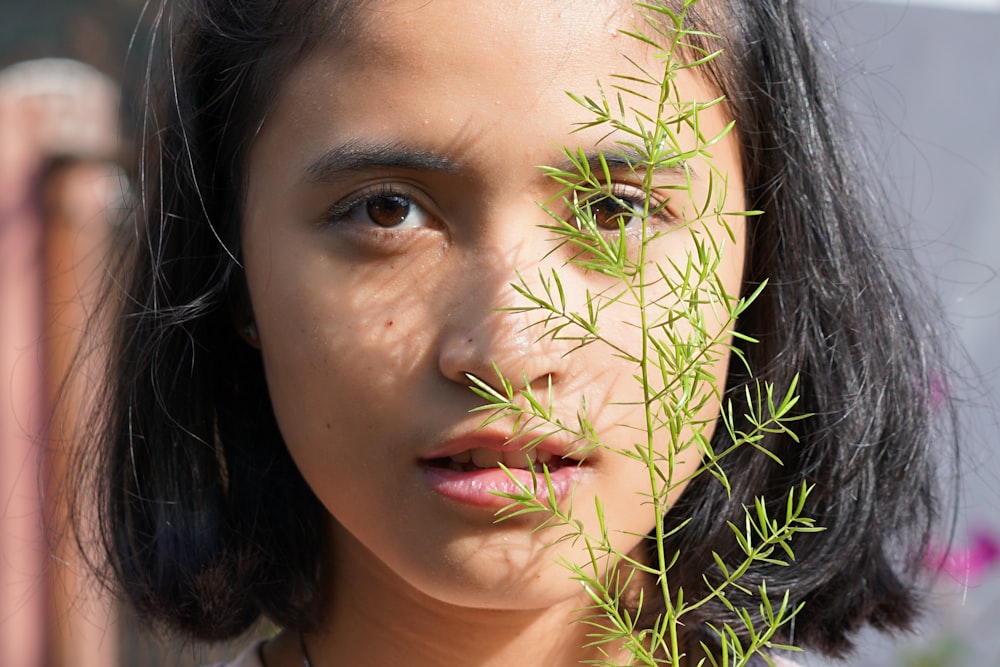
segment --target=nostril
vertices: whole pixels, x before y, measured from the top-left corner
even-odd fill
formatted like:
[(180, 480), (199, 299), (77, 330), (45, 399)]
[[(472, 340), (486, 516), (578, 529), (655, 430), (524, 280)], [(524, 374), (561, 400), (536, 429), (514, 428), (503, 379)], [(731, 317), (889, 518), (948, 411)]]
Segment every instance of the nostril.
[(438, 367), (444, 377), (455, 383), (468, 387), (470, 375), (504, 394), (505, 384), (509, 383), (515, 389), (544, 390), (562, 369), (564, 346), (549, 338), (537, 339), (525, 329), (524, 318), (516, 313), (492, 311), (471, 323), (461, 323), (442, 332), (438, 350)]

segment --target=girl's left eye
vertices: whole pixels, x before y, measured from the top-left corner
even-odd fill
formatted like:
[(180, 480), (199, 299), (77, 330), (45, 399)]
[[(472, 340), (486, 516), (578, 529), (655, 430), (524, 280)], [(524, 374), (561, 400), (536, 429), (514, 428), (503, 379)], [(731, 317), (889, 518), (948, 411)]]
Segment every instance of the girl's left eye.
[(327, 220), (334, 223), (349, 222), (386, 229), (420, 228), (429, 225), (430, 216), (423, 208), (408, 196), (400, 193), (385, 192), (365, 194), (334, 206), (327, 214)]
[(618, 231), (622, 226), (626, 228), (638, 225), (642, 219), (644, 206), (642, 202), (626, 196), (612, 194), (608, 195), (598, 196), (589, 201), (586, 206), (589, 211), (596, 226), (601, 229), (612, 231)]

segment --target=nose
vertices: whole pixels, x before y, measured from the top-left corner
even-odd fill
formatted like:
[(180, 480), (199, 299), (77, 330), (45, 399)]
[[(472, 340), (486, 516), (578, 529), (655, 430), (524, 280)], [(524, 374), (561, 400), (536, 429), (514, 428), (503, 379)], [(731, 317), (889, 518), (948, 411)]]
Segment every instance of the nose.
[(560, 355), (554, 353), (555, 342), (539, 328), (531, 327), (524, 315), (507, 312), (498, 312), (483, 316), (476, 324), (455, 327), (447, 334), (440, 351), (439, 366), (442, 375), (454, 382), (464, 385), (470, 384), (469, 376), (473, 376), (497, 390), (502, 390), (504, 383), (508, 383), (516, 390), (527, 388), (539, 389), (556, 382), (561, 374), (563, 360)]
[[(567, 373), (567, 354), (571, 348), (571, 343), (552, 333), (553, 320), (546, 326), (546, 310), (528, 309), (530, 301), (516, 291), (513, 285), (518, 285), (538, 295), (545, 295), (545, 281), (551, 280), (552, 265), (541, 259), (547, 254), (542, 244), (536, 244), (533, 260), (527, 256), (523, 246), (507, 254), (506, 261), (494, 261), (491, 266), (482, 266), (488, 262), (474, 262), (464, 273), (461, 287), (451, 301), (451, 307), (440, 343), (438, 362), (440, 373), (453, 382), (468, 387), (470, 374), (502, 393), (504, 379), (516, 390), (530, 389), (544, 391), (550, 384), (558, 384)], [(486, 255), (496, 259), (504, 253)]]

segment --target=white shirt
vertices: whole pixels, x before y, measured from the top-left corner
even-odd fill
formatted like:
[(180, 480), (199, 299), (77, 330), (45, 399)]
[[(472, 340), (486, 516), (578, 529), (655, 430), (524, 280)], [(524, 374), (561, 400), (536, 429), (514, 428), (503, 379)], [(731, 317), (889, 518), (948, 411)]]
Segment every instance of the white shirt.
[[(259, 653), (260, 643), (255, 643), (243, 651), (234, 661), (227, 663), (220, 663), (212, 667), (265, 667), (261, 662)], [(775, 667), (798, 667), (797, 663), (792, 662), (783, 658), (776, 656), (770, 657), (774, 663)]]

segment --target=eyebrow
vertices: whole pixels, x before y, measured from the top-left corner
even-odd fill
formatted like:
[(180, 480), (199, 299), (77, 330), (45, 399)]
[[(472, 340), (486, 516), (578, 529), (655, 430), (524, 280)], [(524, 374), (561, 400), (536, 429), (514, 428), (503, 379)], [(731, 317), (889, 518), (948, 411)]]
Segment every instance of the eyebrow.
[[(606, 151), (596, 150), (584, 151), (582, 155), (591, 172), (602, 175), (602, 156), (610, 171), (625, 169), (632, 170), (641, 167), (647, 158), (634, 148), (626, 146), (622, 146)], [(693, 177), (697, 174), (683, 159), (672, 166), (659, 167), (654, 171), (681, 174), (690, 173)], [(557, 168), (563, 171), (572, 172), (576, 171), (576, 163), (568, 157), (557, 164)], [(579, 159), (579, 153), (575, 153), (575, 159)]]
[(310, 182), (323, 182), (333, 180), (339, 173), (365, 169), (409, 169), (413, 170), (455, 172), (460, 167), (454, 160), (442, 155), (408, 146), (402, 143), (389, 141), (383, 142), (367, 142), (363, 140), (354, 139), (341, 145), (331, 148), (310, 163), (305, 170), (306, 180)]
[[(334, 180), (341, 173), (360, 170), (399, 169), (453, 173), (459, 171), (461, 165), (449, 157), (394, 141), (373, 142), (357, 139), (353, 139), (326, 151), (307, 166), (304, 173), (307, 182), (320, 183)], [(618, 147), (609, 151), (591, 150), (582, 152), (584, 159), (592, 172), (600, 174), (602, 155), (610, 170), (634, 169), (646, 160), (636, 149), (629, 147)], [(684, 162), (671, 167), (662, 167), (657, 170), (683, 174), (687, 171), (694, 173)], [(573, 162), (567, 157), (557, 165), (560, 170), (571, 172), (576, 170)]]

